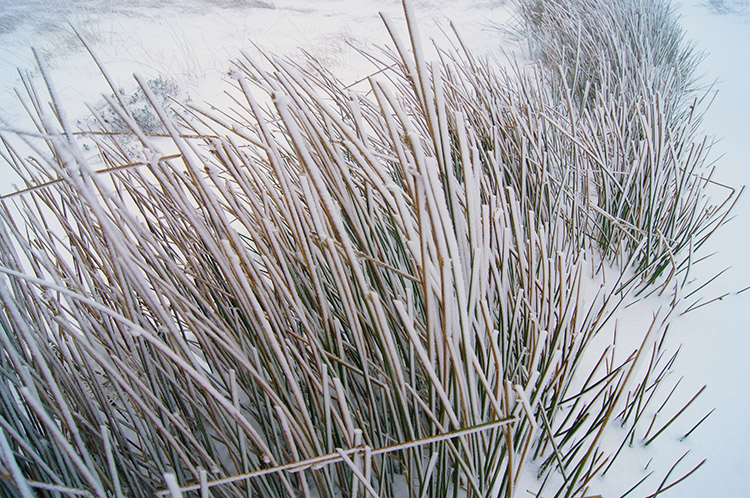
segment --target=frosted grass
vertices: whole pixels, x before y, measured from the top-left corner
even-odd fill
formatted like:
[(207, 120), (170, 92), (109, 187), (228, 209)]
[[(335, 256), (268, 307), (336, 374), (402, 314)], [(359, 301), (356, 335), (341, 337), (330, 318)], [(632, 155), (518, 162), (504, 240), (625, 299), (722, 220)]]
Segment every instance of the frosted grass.
[[(22, 191), (4, 197), (0, 238), (2, 245), (2, 456), (10, 478), (0, 479), (4, 491), (26, 493), (32, 488), (98, 496), (205, 495), (224, 496), (521, 496), (524, 470), (538, 465), (538, 492), (567, 497), (590, 495), (596, 477), (607, 471), (619, 455), (600, 447), (603, 433), (614, 421), (635, 429), (666, 369), (662, 344), (695, 248), (725, 220), (734, 198), (714, 206), (707, 199), (711, 171), (704, 171), (704, 143), (694, 140), (695, 122), (677, 93), (642, 85), (614, 87), (606, 73), (593, 93), (563, 76), (581, 60), (561, 62), (560, 79), (543, 69), (505, 71), (462, 50), (441, 50), (435, 63), (424, 58), (414, 10), (405, 2), (408, 36), (401, 39), (393, 22), (384, 17), (396, 51), (369, 55), (382, 69), (357, 85), (346, 86), (323, 69), (272, 57), (235, 61), (232, 106), (220, 109), (175, 104), (176, 122), (144, 78), (135, 77), (167, 133), (156, 137), (141, 129), (124, 101), (108, 101), (130, 130), (137, 147), (123, 147), (119, 130), (72, 131), (50, 78), (44, 79), (48, 96), (29, 83), (27, 103), (39, 138), (2, 131), (3, 157), (26, 182)], [(661, 292), (671, 297), (630, 351), (616, 353), (614, 343), (590, 366), (588, 347), (622, 302), (640, 292)], [(14, 140), (34, 142), (39, 154), (30, 158), (16, 152)], [(81, 134), (96, 142), (96, 155), (87, 155), (76, 143)], [(607, 268), (614, 268), (615, 278), (588, 292)], [(664, 43), (645, 31), (637, 43)], [(647, 430), (648, 444), (663, 431)]]

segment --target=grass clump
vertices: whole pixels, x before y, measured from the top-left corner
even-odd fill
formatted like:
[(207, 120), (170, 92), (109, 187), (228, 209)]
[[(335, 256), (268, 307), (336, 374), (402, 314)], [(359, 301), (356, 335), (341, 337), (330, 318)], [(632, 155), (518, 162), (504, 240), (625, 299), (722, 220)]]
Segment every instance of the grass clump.
[(582, 153), (572, 164), (586, 163), (585, 177), (579, 180), (582, 202), (595, 202), (594, 229), (586, 229), (587, 234), (594, 236), (606, 260), (632, 265), (646, 285), (654, 284), (666, 271), (673, 275), (690, 265), (687, 260), (719, 224), (708, 221), (728, 205), (707, 208), (704, 192), (715, 191), (714, 197), (732, 199), (732, 190), (712, 182), (712, 172), (704, 167), (706, 153), (711, 143), (697, 137), (697, 128), (706, 95), (699, 92), (694, 81), (695, 68), (701, 57), (686, 41), (673, 7), (667, 2), (564, 0), (548, 2), (518, 2), (520, 15), (534, 53), (545, 68), (545, 74), (555, 102), (567, 108), (549, 123), (566, 137), (581, 145), (572, 149)]
[[(123, 100), (130, 114), (140, 129), (148, 135), (166, 134), (166, 129), (150, 103), (142, 89), (139, 87), (128, 94), (124, 89), (119, 89), (119, 98)], [(152, 93), (156, 97), (161, 108), (169, 109), (173, 101), (185, 101), (184, 94), (174, 80), (160, 76), (147, 80), (146, 84)], [(130, 129), (125, 120), (113, 110), (106, 102), (102, 102), (95, 112), (96, 117), (93, 121), (104, 121), (103, 128), (110, 132), (130, 135)], [(170, 120), (176, 120), (177, 115), (170, 112)], [(93, 126), (98, 129), (98, 123), (92, 122)]]
[[(246, 56), (235, 62), (235, 104), (226, 109), (176, 108), (180, 123), (172, 119), (146, 80), (137, 81), (168, 136), (143, 129), (125, 98), (109, 102), (141, 146), (124, 147), (108, 133), (91, 133), (98, 147), (96, 158), (86, 157), (66, 119), (52, 82), (46, 78), (52, 112), (29, 84), (30, 105), (42, 146), (30, 160), (3, 134), (4, 158), (27, 182), (24, 192), (4, 198), (0, 237), (2, 260), (0, 452), (7, 477), (0, 480), (3, 491), (32, 497), (32, 490), (120, 497), (193, 494), (221, 496), (520, 496), (523, 471), (534, 458), (540, 464), (540, 489), (558, 475), (556, 496), (580, 496), (613, 459), (600, 449), (602, 431), (617, 418), (637, 424), (644, 399), (659, 376), (659, 343), (668, 322), (658, 315), (637, 350), (618, 363), (604, 358), (579, 381), (586, 348), (627, 293), (656, 281), (665, 287), (686, 270), (676, 253), (720, 224), (729, 206), (705, 206), (706, 179), (698, 175), (703, 155), (681, 128), (670, 126), (659, 100), (621, 108), (602, 96), (589, 105), (575, 105), (538, 71), (528, 74), (504, 73), (464, 52), (441, 51), (437, 63), (425, 61), (413, 11), (405, 4), (410, 43), (402, 43), (388, 19), (396, 52), (375, 59), (385, 69), (351, 91), (327, 73), (273, 58), (260, 62)], [(592, 276), (606, 261), (621, 264), (618, 282), (589, 293)], [(626, 132), (629, 119), (662, 133), (638, 141)], [(653, 357), (645, 379), (637, 376), (650, 351)]]

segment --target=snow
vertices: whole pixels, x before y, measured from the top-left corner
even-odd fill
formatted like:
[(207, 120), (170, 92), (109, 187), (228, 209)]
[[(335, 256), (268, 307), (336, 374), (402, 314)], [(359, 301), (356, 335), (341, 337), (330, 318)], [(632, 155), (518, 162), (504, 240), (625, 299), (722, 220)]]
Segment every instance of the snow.
[[(231, 60), (238, 58), (243, 50), (258, 57), (258, 48), (300, 62), (305, 60), (303, 50), (321, 61), (342, 80), (353, 81), (372, 72), (374, 67), (354, 49), (386, 46), (389, 36), (378, 13), (382, 12), (396, 21), (398, 28), (406, 31), (400, 0), (377, 1), (317, 0), (312, 3), (289, 0), (234, 2), (227, 0), (192, 0), (180, 3), (137, 0), (116, 3), (109, 0), (86, 0), (74, 2), (31, 0), (15, 4), (10, 0), (0, 0), (0, 101), (0, 123), (12, 129), (33, 129), (13, 90), (23, 88), (17, 69), (34, 73), (36, 65), (31, 47), (35, 47), (46, 60), (70, 116), (87, 116), (86, 103), (95, 104), (102, 100), (100, 96), (111, 92), (95, 63), (85, 50), (70, 25), (89, 42), (112, 76), (116, 87), (130, 93), (137, 87), (132, 76), (136, 72), (147, 80), (163, 76), (178, 83), (182, 91), (180, 98), (220, 105), (224, 100)], [(475, 0), (451, 3), (445, 8), (439, 0), (416, 2), (424, 39), (444, 39), (450, 18), (454, 20), (468, 47), (480, 54), (494, 52), (503, 44), (504, 36), (498, 27), (508, 23), (508, 11), (497, 2)], [(0, 171), (0, 195), (13, 191), (12, 185), (16, 180), (10, 171)]]
[[(300, 47), (324, 62), (338, 76), (352, 82), (373, 69), (353, 48), (385, 45), (389, 37), (377, 12), (383, 12), (404, 29), (401, 0), (318, 0), (311, 2), (288, 0), (192, 0), (184, 1), (132, 0), (124, 3), (107, 0), (60, 1), (26, 0), (20, 4), (10, 0), (0, 1), (0, 126), (16, 129), (32, 129), (12, 89), (22, 85), (16, 68), (34, 72), (33, 45), (45, 58), (70, 116), (86, 116), (85, 102), (96, 104), (109, 89), (91, 59), (63, 20), (71, 22), (92, 45), (119, 86), (129, 91), (136, 87), (132, 75), (135, 71), (148, 79), (163, 75), (176, 81), (184, 97), (197, 102), (221, 102), (231, 59), (246, 51), (257, 55), (257, 47), (304, 62)], [(727, 267), (732, 268), (700, 292), (704, 303), (729, 292), (723, 299), (675, 318), (669, 336), (673, 350), (682, 345), (671, 384), (683, 375), (674, 400), (656, 425), (660, 427), (706, 384), (707, 388), (674, 428), (669, 429), (652, 446), (627, 449), (613, 474), (599, 484), (613, 494), (656, 469), (650, 488), (657, 486), (671, 465), (689, 449), (690, 453), (669, 479), (675, 480), (706, 458), (707, 462), (686, 484), (668, 492), (664, 496), (696, 497), (719, 496), (726, 498), (747, 496), (750, 468), (743, 451), (750, 446), (750, 398), (746, 379), (750, 379), (750, 339), (746, 319), (750, 296), (750, 265), (745, 253), (750, 241), (747, 228), (750, 203), (746, 195), (737, 203), (734, 220), (711, 239), (704, 253), (719, 252), (693, 269), (693, 289)], [(737, 187), (750, 183), (750, 85), (750, 11), (743, 2), (682, 0), (677, 3), (687, 35), (708, 55), (700, 67), (704, 84), (716, 80), (716, 99), (704, 118), (705, 132), (719, 138), (712, 155), (717, 161), (716, 181)], [(429, 38), (442, 39), (452, 19), (470, 49), (479, 54), (497, 54), (509, 49), (508, 36), (500, 27), (512, 22), (509, 10), (500, 0), (418, 0), (413, 2), (430, 60)], [(657, 303), (653, 300), (630, 307), (618, 315), (618, 330), (648, 328)], [(0, 195), (15, 191), (13, 174), (6, 167), (0, 171)], [(678, 440), (684, 432), (716, 406), (716, 411), (685, 441)], [(729, 12), (719, 12), (710, 5), (729, 4)]]
[[(750, 262), (748, 258), (750, 199), (744, 194), (735, 208), (735, 218), (709, 241), (706, 252), (719, 252), (716, 256), (697, 266), (693, 273), (697, 281), (704, 281), (726, 268), (731, 268), (703, 291), (705, 302), (729, 292), (724, 299), (685, 314), (672, 324), (672, 341), (683, 343), (675, 368), (684, 377), (683, 390), (695, 392), (704, 384), (708, 386), (700, 399), (700, 407), (692, 407), (694, 414), (702, 416), (715, 406), (716, 410), (686, 441), (695, 454), (707, 459), (705, 466), (673, 495), (687, 498), (712, 496), (731, 497), (747, 496), (750, 485), (750, 465), (745, 455), (750, 443), (750, 424), (746, 421), (750, 409), (750, 390), (746, 381), (750, 376), (750, 363), (746, 354), (750, 349), (750, 335), (748, 331), (747, 311), (750, 307), (750, 291), (739, 293), (750, 285)], [(738, 12), (721, 14), (694, 0), (683, 0), (679, 5), (687, 35), (708, 55), (698, 69), (706, 83), (716, 80), (716, 97), (704, 120), (705, 132), (720, 139), (714, 148), (713, 156), (718, 160), (717, 181), (737, 187), (750, 184), (750, 60), (750, 10), (745, 2), (725, 2), (737, 7)]]

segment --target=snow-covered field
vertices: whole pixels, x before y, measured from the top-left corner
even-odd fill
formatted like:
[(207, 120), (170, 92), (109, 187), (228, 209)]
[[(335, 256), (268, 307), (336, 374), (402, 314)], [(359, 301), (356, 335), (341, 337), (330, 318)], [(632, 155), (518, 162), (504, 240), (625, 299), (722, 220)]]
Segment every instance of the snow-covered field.
[[(33, 45), (51, 67), (52, 75), (70, 116), (86, 116), (85, 102), (96, 106), (108, 88), (67, 22), (74, 26), (91, 44), (119, 85), (128, 93), (136, 86), (131, 76), (134, 71), (150, 79), (162, 76), (175, 83), (180, 99), (218, 103), (224, 98), (222, 80), (227, 78), (228, 62), (243, 50), (256, 53), (258, 48), (304, 61), (302, 49), (323, 62), (345, 81), (354, 81), (372, 71), (372, 67), (355, 49), (387, 43), (388, 35), (377, 12), (402, 19), (400, 0), (306, 0), (191, 0), (182, 2), (146, 0), (123, 2), (89, 0), (76, 2), (32, 0), (22, 3), (0, 0), (0, 127), (29, 130), (30, 124), (12, 89), (21, 83), (16, 69), (34, 71)], [(750, 303), (750, 269), (747, 256), (750, 205), (745, 197), (738, 202), (733, 220), (711, 240), (705, 252), (718, 253), (693, 269), (694, 289), (725, 268), (731, 268), (686, 302), (721, 300), (687, 313), (673, 321), (670, 338), (675, 348), (682, 343), (674, 375), (684, 375), (676, 395), (673, 413), (705, 384), (708, 388), (687, 410), (678, 429), (647, 448), (633, 448), (621, 466), (623, 472), (608, 476), (612, 490), (621, 490), (624, 483), (634, 483), (657, 465), (646, 467), (652, 456), (658, 463), (658, 477), (689, 449), (691, 453), (669, 479), (674, 480), (706, 458), (706, 463), (685, 484), (667, 492), (664, 496), (696, 497), (744, 497), (750, 487), (750, 467), (744, 455), (750, 444), (750, 426), (745, 418), (750, 409), (750, 362), (746, 361), (750, 345), (746, 316)], [(750, 10), (740, 2), (703, 2), (684, 0), (678, 3), (688, 35), (707, 55), (699, 70), (706, 86), (716, 80), (716, 98), (704, 121), (705, 132), (720, 139), (713, 150), (718, 170), (714, 179), (737, 188), (750, 182), (750, 91)], [(414, 2), (421, 19), (423, 37), (441, 39), (450, 19), (474, 54), (494, 54), (500, 59), (515, 46), (505, 28), (512, 22), (509, 7), (499, 0), (423, 0)], [(619, 327), (638, 326), (640, 312), (648, 313), (650, 303), (639, 303), (638, 307), (622, 313)], [(678, 440), (680, 430), (684, 431), (715, 407), (714, 413), (684, 442)], [(14, 191), (12, 174), (0, 170), (0, 195)], [(730, 7), (717, 10), (716, 3)]]
[[(750, 445), (750, 425), (746, 419), (750, 409), (750, 389), (746, 381), (750, 376), (750, 365), (746, 353), (750, 348), (750, 328), (748, 321), (750, 306), (750, 291), (741, 292), (750, 285), (750, 262), (747, 251), (750, 240), (750, 199), (744, 194), (736, 207), (734, 219), (710, 241), (708, 252), (716, 251), (716, 255), (696, 268), (695, 277), (704, 280), (728, 267), (726, 272), (702, 293), (705, 302), (728, 293), (724, 299), (684, 315), (674, 323), (672, 339), (683, 344), (677, 363), (677, 371), (685, 377), (684, 384), (694, 390), (705, 384), (707, 388), (700, 401), (702, 411), (717, 408), (699, 430), (691, 435), (689, 444), (695, 453), (708, 460), (696, 476), (673, 495), (683, 497), (704, 497), (708, 496), (737, 497), (747, 496), (750, 488), (750, 464), (747, 459), (747, 450)], [(684, 0), (679, 4), (688, 38), (694, 39), (699, 50), (706, 50), (706, 57), (699, 70), (706, 85), (716, 80), (716, 97), (704, 120), (705, 132), (718, 138), (713, 155), (717, 160), (717, 180), (738, 188), (750, 184), (750, 12), (746, 2), (727, 2), (735, 11), (721, 13), (702, 2)]]
[[(137, 86), (132, 74), (138, 74), (148, 79), (163, 77), (178, 85), (177, 99), (222, 105), (232, 60), (246, 51), (255, 56), (261, 50), (301, 62), (310, 56), (320, 61), (340, 79), (353, 82), (371, 73), (375, 67), (356, 51), (385, 46), (390, 38), (378, 13), (390, 16), (402, 26), (403, 11), (399, 0), (370, 1), (324, 0), (307, 1), (283, 0), (266, 1), (194, 0), (184, 2), (87, 0), (78, 2), (34, 0), (26, 2), (0, 0), (0, 86), (1, 119), (12, 129), (27, 129), (31, 124), (14, 91), (22, 87), (18, 70), (33, 72), (36, 67), (32, 46), (46, 62), (70, 116), (89, 116), (86, 104), (102, 104), (101, 94), (111, 92), (95, 63), (85, 50), (72, 27), (90, 43), (121, 90), (131, 93)], [(477, 54), (500, 54), (508, 48), (502, 28), (509, 22), (510, 14), (503, 2), (479, 1), (444, 2), (429, 0), (418, 3), (424, 37), (444, 40), (450, 32), (449, 22), (453, 21), (468, 47)], [(11, 192), (13, 179), (8, 170), (0, 172), (0, 194)]]

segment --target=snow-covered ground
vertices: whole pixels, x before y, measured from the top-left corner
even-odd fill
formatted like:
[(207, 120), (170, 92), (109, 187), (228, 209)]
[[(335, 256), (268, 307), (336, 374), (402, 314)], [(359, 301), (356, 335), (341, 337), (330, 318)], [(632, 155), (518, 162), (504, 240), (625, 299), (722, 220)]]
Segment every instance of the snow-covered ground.
[[(735, 208), (735, 218), (709, 242), (708, 252), (717, 252), (716, 256), (696, 267), (694, 273), (698, 280), (704, 280), (729, 267), (720, 279), (704, 290), (704, 302), (729, 293), (720, 301), (688, 313), (676, 320), (673, 326), (672, 340), (683, 343), (675, 370), (685, 376), (684, 389), (694, 391), (707, 384), (696, 411), (708, 412), (711, 407), (716, 407), (715, 411), (689, 439), (689, 445), (696, 454), (708, 460), (696, 476), (673, 495), (683, 497), (746, 497), (750, 491), (750, 465), (746, 454), (750, 446), (750, 427), (747, 416), (750, 411), (750, 364), (747, 354), (750, 349), (750, 290), (743, 292), (750, 284), (750, 260), (747, 253), (750, 241), (750, 199), (747, 191)], [(705, 2), (682, 0), (679, 5), (687, 36), (696, 42), (698, 49), (706, 51), (706, 57), (699, 70), (705, 83), (716, 81), (716, 97), (704, 120), (705, 132), (718, 138), (713, 155), (718, 161), (715, 180), (738, 188), (750, 184), (750, 48), (750, 9), (747, 2), (718, 2), (734, 7), (734, 12), (718, 12)]]
[[(31, 126), (13, 91), (22, 85), (17, 69), (34, 71), (36, 65), (31, 46), (46, 61), (69, 116), (88, 116), (85, 104), (102, 102), (100, 95), (111, 92), (93, 60), (86, 52), (72, 28), (76, 29), (92, 46), (119, 88), (127, 92), (135, 90), (134, 72), (150, 80), (162, 76), (176, 82), (181, 92), (177, 98), (221, 105), (231, 60), (240, 57), (242, 50), (259, 56), (259, 50), (303, 62), (308, 54), (318, 60), (344, 81), (353, 81), (372, 72), (374, 66), (357, 53), (357, 49), (386, 46), (389, 36), (379, 16), (381, 12), (398, 22), (404, 17), (400, 0), (317, 0), (313, 1), (275, 0), (271, 1), (193, 0), (182, 2), (143, 0), (116, 2), (109, 0), (56, 1), (38, 0), (0, 0), (0, 116), (13, 130)], [(417, 1), (424, 38), (445, 39), (452, 19), (468, 47), (476, 53), (502, 53), (505, 37), (500, 27), (508, 24), (509, 12), (499, 1), (471, 0), (444, 3), (438, 0)], [(0, 171), (0, 194), (11, 192), (13, 179), (9, 171)]]
[[(373, 69), (353, 48), (385, 44), (388, 36), (377, 13), (383, 12), (395, 19), (402, 18), (400, 0), (251, 0), (127, 1), (96, 0), (70, 1), (28, 0), (20, 4), (11, 0), (0, 0), (0, 115), (6, 128), (30, 128), (12, 90), (21, 83), (16, 68), (34, 71), (33, 45), (50, 66), (56, 85), (72, 116), (85, 116), (85, 102), (96, 104), (107, 86), (66, 21), (76, 27), (98, 53), (119, 86), (128, 91), (136, 86), (130, 75), (135, 71), (151, 79), (161, 75), (174, 80), (183, 98), (220, 102), (229, 61), (243, 50), (254, 52), (259, 48), (303, 61), (302, 48), (323, 62), (340, 77), (353, 82)], [(696, 283), (705, 281), (726, 267), (732, 268), (701, 292), (704, 302), (728, 293), (721, 301), (689, 312), (673, 321), (671, 341), (683, 344), (675, 372), (684, 376), (677, 396), (686, 401), (705, 384), (708, 388), (684, 415), (688, 426), (716, 407), (715, 412), (683, 443), (669, 433), (653, 447), (635, 449), (622, 467), (633, 473), (610, 475), (609, 481), (634, 482), (651, 456), (668, 467), (690, 448), (690, 459), (675, 470), (672, 481), (706, 457), (707, 462), (686, 484), (667, 492), (666, 496), (695, 497), (744, 497), (750, 487), (750, 467), (743, 453), (750, 445), (750, 428), (745, 415), (749, 410), (750, 340), (745, 313), (750, 307), (750, 282), (750, 264), (745, 253), (750, 237), (746, 228), (750, 218), (750, 201), (743, 197), (735, 210), (736, 219), (710, 241), (709, 251), (719, 253), (693, 270)], [(706, 85), (716, 79), (718, 94), (703, 123), (706, 133), (722, 138), (714, 148), (718, 168), (715, 180), (738, 187), (749, 183), (750, 129), (750, 9), (742, 10), (742, 2), (682, 0), (679, 4), (687, 34), (708, 54), (700, 69)], [(452, 20), (473, 52), (499, 55), (512, 46), (501, 28), (511, 22), (508, 7), (498, 0), (419, 0), (414, 2), (422, 20), (423, 37), (442, 39), (441, 29), (448, 30), (448, 20)], [(14, 190), (11, 172), (0, 170), (0, 195)], [(719, 12), (709, 4), (728, 4), (730, 12)]]

